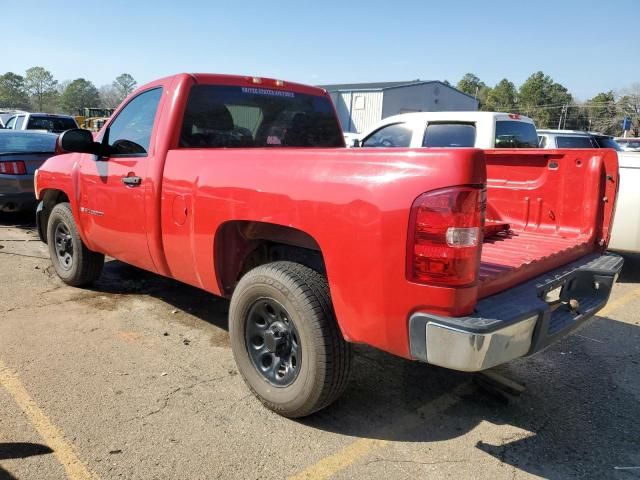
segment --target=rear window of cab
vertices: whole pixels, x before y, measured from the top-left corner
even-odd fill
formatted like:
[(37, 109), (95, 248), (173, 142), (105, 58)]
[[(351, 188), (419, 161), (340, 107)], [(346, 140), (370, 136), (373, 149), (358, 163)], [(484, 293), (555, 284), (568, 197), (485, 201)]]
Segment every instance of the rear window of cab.
[(247, 148), (278, 147), (344, 147), (344, 139), (332, 103), (327, 97), (274, 89), (254, 87), (208, 85), (196, 85), (191, 88), (181, 130), (179, 146), (183, 148)]
[(31, 115), (27, 125), (27, 129), (45, 130), (55, 132), (62, 132), (71, 129), (78, 128), (73, 118), (49, 116), (41, 116)]
[(538, 148), (539, 144), (537, 132), (535, 126), (531, 123), (521, 121), (503, 120), (496, 121), (495, 136), (495, 148)]

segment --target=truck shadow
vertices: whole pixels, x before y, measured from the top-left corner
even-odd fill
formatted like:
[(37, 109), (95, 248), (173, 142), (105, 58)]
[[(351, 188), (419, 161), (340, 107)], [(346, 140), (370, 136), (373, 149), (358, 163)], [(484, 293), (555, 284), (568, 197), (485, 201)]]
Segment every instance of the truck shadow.
[(104, 293), (119, 294), (143, 294), (155, 297), (174, 307), (178, 310), (186, 312), (195, 317), (226, 331), (228, 330), (228, 323), (227, 318), (229, 301), (223, 298), (215, 296), (205, 291), (165, 277), (151, 273), (116, 260), (106, 261), (102, 277), (90, 288)]
[[(640, 424), (637, 420), (640, 409), (640, 329), (637, 325), (600, 317), (576, 333), (536, 356), (516, 361), (495, 370), (501, 374), (526, 386), (526, 392), (508, 402), (489, 393), (474, 382), (474, 375), (452, 371), (398, 358), (368, 347), (357, 346), (351, 382), (344, 395), (330, 407), (298, 422), (311, 428), (353, 437), (422, 444), (459, 438), (456, 444), (479, 450), (514, 468), (546, 478), (610, 478), (616, 475), (628, 475), (630, 471), (614, 470), (615, 466), (640, 466)], [(151, 295), (178, 309), (188, 312), (198, 320), (227, 331), (228, 302), (201, 290), (113, 261), (106, 264), (104, 277), (94, 287), (105, 293)], [(454, 459), (463, 461), (470, 456), (464, 448), (450, 452)], [(282, 419), (284, 428), (289, 420)]]
[[(23, 459), (29, 457), (43, 455), (53, 453), (53, 450), (47, 446), (42, 444), (23, 442), (15, 442), (7, 443), (0, 442), (0, 461), (18, 459)], [(12, 480), (16, 478), (0, 466), (0, 480)]]
[[(350, 388), (335, 405), (302, 422), (309, 426), (345, 435), (401, 442), (434, 442), (465, 437), (461, 444), (477, 449), (517, 469), (546, 478), (609, 478), (630, 473), (613, 469), (617, 466), (639, 466), (640, 424), (637, 420), (640, 402), (640, 330), (639, 326), (600, 317), (578, 332), (536, 356), (512, 362), (494, 370), (526, 386), (526, 392), (507, 403), (474, 384), (474, 376), (402, 360), (368, 349), (360, 349)], [(463, 449), (451, 452), (451, 460), (465, 461), (470, 454)]]
[(0, 227), (11, 227), (29, 230), (34, 230), (36, 225), (35, 220), (35, 210), (30, 210), (28, 211), (8, 213), (4, 212), (0, 212)]
[(624, 283), (640, 283), (640, 254), (623, 254), (624, 261), (624, 265), (619, 277), (619, 282)]

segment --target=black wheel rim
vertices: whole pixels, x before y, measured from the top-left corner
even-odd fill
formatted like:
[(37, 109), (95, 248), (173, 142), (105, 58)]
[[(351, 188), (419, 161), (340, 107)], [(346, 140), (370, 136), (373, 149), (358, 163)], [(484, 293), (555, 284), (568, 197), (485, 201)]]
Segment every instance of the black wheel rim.
[(286, 387), (294, 382), (301, 367), (302, 353), (298, 332), (291, 317), (283, 306), (275, 300), (270, 298), (260, 298), (250, 307), (245, 322), (245, 337), (246, 347), (253, 366), (260, 375), (271, 384), (278, 387)]
[(54, 236), (55, 248), (58, 262), (61, 268), (65, 270), (70, 270), (73, 265), (73, 244), (71, 235), (69, 229), (66, 224), (61, 222), (56, 225)]

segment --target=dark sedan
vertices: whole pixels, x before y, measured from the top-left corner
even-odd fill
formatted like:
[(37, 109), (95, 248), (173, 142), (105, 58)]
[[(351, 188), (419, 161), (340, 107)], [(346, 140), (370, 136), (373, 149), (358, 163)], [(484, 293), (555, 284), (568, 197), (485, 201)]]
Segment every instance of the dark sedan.
[(36, 203), (34, 192), (33, 178), (35, 170), (47, 159), (54, 154), (57, 135), (49, 133), (8, 130), (0, 130), (0, 212), (11, 212), (33, 208)]

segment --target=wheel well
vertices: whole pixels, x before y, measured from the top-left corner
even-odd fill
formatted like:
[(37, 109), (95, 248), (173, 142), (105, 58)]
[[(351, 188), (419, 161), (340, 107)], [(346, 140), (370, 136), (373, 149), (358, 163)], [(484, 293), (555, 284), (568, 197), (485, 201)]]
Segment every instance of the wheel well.
[(45, 190), (41, 197), (43, 208), (37, 215), (39, 235), (43, 242), (47, 242), (46, 231), (50, 213), (55, 206), (56, 205), (63, 202), (69, 202), (69, 198), (63, 191), (57, 190)]
[(231, 295), (239, 279), (248, 271), (260, 265), (276, 261), (286, 260), (299, 263), (326, 275), (326, 270), (321, 250), (317, 242), (307, 233), (291, 227), (263, 222), (249, 221), (232, 221), (221, 225), (216, 234), (214, 242), (216, 268), (216, 273), (221, 291), (226, 295)]

